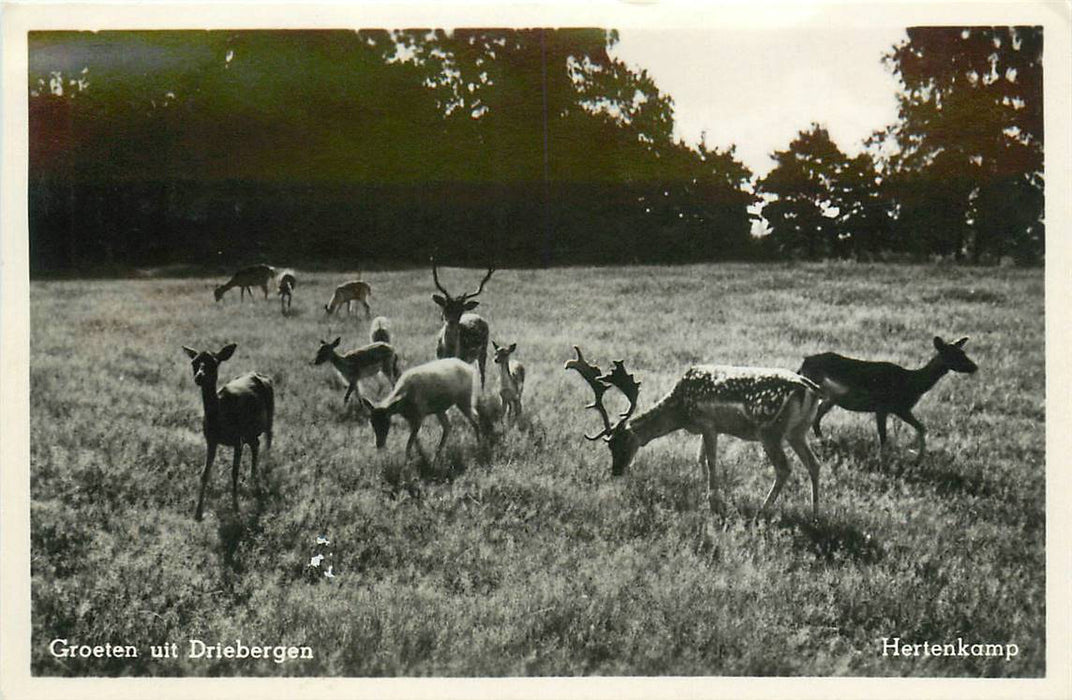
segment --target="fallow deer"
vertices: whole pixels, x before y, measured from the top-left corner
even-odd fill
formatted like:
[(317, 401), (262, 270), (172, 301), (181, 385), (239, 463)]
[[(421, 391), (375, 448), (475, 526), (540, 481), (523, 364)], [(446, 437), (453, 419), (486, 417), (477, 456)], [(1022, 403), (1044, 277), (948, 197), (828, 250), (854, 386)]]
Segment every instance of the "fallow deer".
[(255, 265), (238, 270), (228, 282), (215, 288), (214, 292), (215, 300), (220, 301), (228, 290), (235, 287), (240, 287), (240, 300), (244, 300), (245, 293), (249, 293), (252, 299), (252, 286), (259, 286), (263, 289), (265, 300), (268, 296), (268, 284), (276, 276), (276, 270), (270, 265)]
[(393, 384), (397, 380), (395, 352), (390, 344), (382, 342), (375, 342), (347, 353), (340, 355), (336, 350), (341, 341), (341, 337), (337, 337), (332, 343), (320, 340), (320, 345), (313, 362), (314, 366), (329, 362), (348, 384), (348, 388), (344, 397), (344, 404), (348, 401), (352, 393), (356, 391), (360, 400), (359, 380), (369, 378), (381, 373)]
[(329, 303), (325, 305), (326, 314), (333, 314), (345, 302), (347, 313), (351, 313), (351, 302), (357, 301), (363, 305), (368, 318), (371, 314), (367, 299), (371, 294), (371, 286), (364, 281), (354, 280), (337, 286)]
[(822, 437), (820, 421), (835, 405), (854, 412), (875, 413), (880, 446), (886, 445), (886, 421), (889, 414), (897, 416), (916, 430), (918, 450), (917, 463), (922, 459), (925, 449), (925, 427), (912, 413), (912, 409), (924, 394), (928, 391), (949, 371), (971, 374), (979, 368), (963, 351), (967, 336), (949, 344), (937, 336), (932, 340), (936, 353), (926, 365), (912, 371), (892, 363), (857, 360), (829, 352), (805, 357), (798, 372), (817, 384), (823, 393), (823, 399), (814, 420), (813, 427), (816, 436)]
[(511, 355), (516, 351), (516, 343), (512, 343), (507, 347), (501, 347), (493, 341), (494, 355), (493, 361), (500, 366), (500, 394), (505, 414), (510, 414), (515, 422), (521, 417), (522, 405), (521, 399), (525, 380), (525, 368), (521, 363), (510, 359)]
[[(369, 332), (370, 334), (370, 343), (375, 343), (379, 342), (392, 344), (390, 326), (388, 319), (382, 316), (378, 316), (371, 321)], [(400, 359), (396, 351), (393, 362), (393, 372), (396, 379), (401, 373), (400, 367), (401, 363)]]
[[(481, 434), (476, 418), (475, 400), (479, 393), (476, 387), (476, 372), (472, 365), (456, 358), (446, 358), (432, 361), (409, 369), (402, 373), (391, 393), (379, 405), (362, 398), (362, 402), (368, 412), (376, 437), (376, 445), (379, 450), (385, 446), (393, 415), (401, 415), (410, 426), (410, 437), (406, 447), (407, 460), (414, 445), (426, 463), (430, 464), (439, 455), (452, 428), (446, 412), (454, 405), (459, 409), (472, 427), (479, 442)], [(433, 414), (437, 416), (443, 431), (434, 456), (431, 461), (419, 441), (418, 432), (425, 417)]]
[(205, 493), (217, 448), (220, 444), (234, 448), (232, 474), (232, 498), (234, 511), (238, 513), (237, 486), (243, 443), (250, 446), (252, 466), (252, 480), (256, 485), (259, 436), (265, 433), (267, 449), (271, 447), (274, 410), (274, 395), (272, 383), (269, 378), (255, 372), (243, 374), (216, 390), (219, 365), (233, 355), (237, 345), (229, 343), (216, 353), (195, 350), (183, 345), (184, 352), (191, 358), (194, 381), (201, 389), (204, 413), (203, 430), (207, 446), (207, 454), (195, 514), (195, 520), (202, 520)]
[[(760, 442), (775, 469), (775, 479), (756, 517), (773, 505), (790, 473), (789, 463), (782, 446), (786, 441), (808, 469), (812, 488), (812, 515), (818, 518), (820, 464), (806, 442), (806, 432), (817, 410), (819, 398), (818, 388), (809, 380), (788, 370), (714, 365), (699, 365), (689, 368), (668, 394), (653, 406), (630, 420), (637, 405), (639, 384), (620, 361), (615, 361), (613, 370), (603, 375), (597, 367), (586, 362), (579, 348), (575, 347), (577, 358), (566, 362), (565, 368), (576, 370), (592, 388), (596, 399), (586, 407), (597, 409), (605, 428), (598, 434), (585, 437), (589, 440), (605, 439), (612, 453), (612, 475), (621, 476), (633, 460), (639, 448), (660, 437), (681, 429), (703, 436), (703, 445), (699, 462), (704, 473), (711, 508), (720, 515), (724, 514), (724, 506), (718, 492), (716, 461), (717, 436), (724, 433), (748, 441)], [(602, 401), (604, 393), (613, 385), (629, 400), (629, 406), (613, 427)]]
[(437, 336), (436, 357), (441, 358), (455, 357), (469, 363), (477, 361), (480, 372), (481, 390), (485, 383), (485, 370), (489, 332), (488, 324), (480, 315), (470, 312), (480, 304), (472, 299), (481, 293), (494, 271), (490, 267), (475, 292), (465, 292), (455, 298), (439, 283), (436, 264), (433, 258), (432, 263), (433, 281), (442, 294), (432, 294), (432, 300), (441, 307), (443, 324)]
[(281, 310), (285, 315), (291, 306), (293, 291), (296, 285), (296, 278), (293, 272), (286, 271), (280, 275), (278, 285), (278, 295), (280, 296)]

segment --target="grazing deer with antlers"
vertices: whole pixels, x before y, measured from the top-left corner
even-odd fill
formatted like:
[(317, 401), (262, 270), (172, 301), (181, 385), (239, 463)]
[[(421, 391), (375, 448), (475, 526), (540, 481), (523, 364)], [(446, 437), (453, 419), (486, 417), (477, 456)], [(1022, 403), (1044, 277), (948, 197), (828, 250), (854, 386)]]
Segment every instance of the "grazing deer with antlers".
[(293, 272), (288, 270), (280, 275), (278, 285), (278, 294), (280, 298), (281, 308), (281, 313), (286, 314), (291, 306), (293, 289), (296, 287), (296, 278)]
[(367, 299), (371, 294), (371, 286), (364, 281), (354, 280), (337, 286), (329, 303), (325, 305), (325, 310), (329, 315), (334, 313), (342, 304), (346, 303), (347, 314), (351, 314), (351, 303), (357, 301), (363, 305), (366, 313), (366, 318), (372, 314)]
[[(426, 463), (431, 464), (441, 451), (452, 428), (446, 412), (453, 406), (457, 406), (472, 427), (479, 442), (481, 435), (476, 419), (475, 399), (479, 393), (476, 387), (476, 373), (472, 365), (456, 358), (446, 358), (432, 361), (409, 369), (402, 373), (390, 395), (377, 405), (364, 398), (360, 399), (368, 412), (376, 437), (376, 445), (379, 450), (385, 446), (393, 415), (401, 415), (410, 425), (410, 437), (406, 447), (407, 460), (414, 445)], [(433, 459), (429, 460), (418, 438), (418, 432), (425, 417), (433, 414), (437, 416), (443, 431)]]
[(245, 293), (249, 293), (252, 299), (252, 286), (259, 286), (263, 289), (265, 300), (268, 296), (268, 283), (276, 276), (276, 270), (270, 265), (255, 265), (238, 270), (228, 282), (215, 288), (214, 293), (215, 299), (218, 303), (228, 290), (235, 287), (240, 287), (240, 300), (244, 300)]
[(522, 407), (521, 398), (525, 380), (525, 367), (520, 363), (509, 358), (516, 350), (516, 343), (512, 343), (507, 347), (501, 347), (493, 341), (494, 355), (493, 361), (500, 366), (500, 394), (505, 414), (510, 414), (515, 422), (520, 418)]
[[(818, 388), (810, 381), (790, 371), (777, 369), (708, 365), (690, 367), (669, 393), (651, 408), (630, 420), (636, 407), (640, 384), (625, 369), (621, 361), (615, 361), (613, 370), (603, 375), (597, 366), (586, 362), (579, 348), (574, 346), (578, 358), (566, 362), (565, 368), (577, 371), (593, 390), (596, 399), (586, 407), (597, 409), (605, 428), (598, 434), (585, 437), (589, 440), (605, 439), (612, 453), (612, 474), (618, 476), (624, 473), (640, 448), (653, 440), (680, 429), (703, 436), (703, 447), (699, 462), (706, 478), (710, 506), (721, 515), (725, 509), (718, 493), (716, 464), (718, 435), (727, 434), (748, 441), (760, 442), (775, 469), (775, 479), (757, 515), (764, 513), (774, 503), (790, 473), (789, 462), (781, 444), (787, 442), (807, 468), (811, 479), (813, 517), (818, 519), (819, 479), (820, 465), (807, 444), (805, 436), (818, 407)], [(613, 426), (602, 401), (604, 393), (613, 385), (629, 400), (629, 407)]]
[(479, 366), (481, 387), (483, 389), (485, 382), (485, 370), (489, 332), (488, 324), (480, 315), (470, 312), (480, 304), (472, 299), (482, 293), (485, 285), (495, 271), (490, 267), (475, 292), (464, 293), (454, 298), (439, 282), (435, 260), (431, 259), (434, 284), (442, 294), (433, 294), (432, 299), (441, 309), (444, 323), (437, 336), (436, 357), (441, 358), (455, 357), (469, 363), (477, 361)]
[(243, 444), (248, 444), (251, 452), (252, 480), (256, 484), (259, 435), (266, 434), (266, 447), (271, 448), (274, 410), (274, 395), (272, 383), (269, 378), (255, 372), (246, 373), (232, 380), (216, 392), (219, 365), (233, 355), (237, 345), (232, 343), (215, 353), (194, 350), (183, 345), (184, 352), (191, 358), (194, 381), (201, 388), (204, 412), (203, 428), (207, 447), (207, 453), (195, 515), (195, 520), (202, 520), (204, 497), (217, 448), (220, 444), (234, 448), (232, 474), (232, 498), (234, 511), (238, 513), (237, 490), (238, 477)]
[(352, 393), (357, 392), (359, 400), (361, 397), (358, 381), (381, 373), (393, 384), (397, 380), (395, 351), (389, 343), (375, 342), (340, 356), (336, 350), (342, 338), (338, 336), (331, 344), (321, 339), (320, 346), (312, 364), (319, 365), (330, 361), (332, 365), (348, 384), (348, 388), (344, 397), (344, 404), (348, 401)]
[(880, 446), (886, 445), (886, 421), (889, 414), (896, 415), (916, 430), (918, 450), (917, 463), (922, 459), (925, 449), (925, 427), (912, 413), (912, 409), (924, 394), (928, 391), (949, 371), (971, 374), (979, 368), (963, 351), (968, 336), (949, 344), (936, 336), (933, 340), (936, 353), (926, 365), (912, 371), (892, 363), (857, 360), (829, 352), (806, 357), (798, 372), (817, 384), (824, 393), (823, 401), (814, 419), (813, 428), (817, 437), (822, 437), (820, 421), (836, 405), (850, 411), (875, 413)]

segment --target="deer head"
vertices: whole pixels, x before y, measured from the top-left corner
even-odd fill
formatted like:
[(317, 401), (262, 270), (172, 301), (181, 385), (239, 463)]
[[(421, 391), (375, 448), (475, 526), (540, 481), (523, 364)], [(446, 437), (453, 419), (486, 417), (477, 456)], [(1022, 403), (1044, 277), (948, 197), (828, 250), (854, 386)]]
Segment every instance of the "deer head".
[(508, 363), (511, 354), (516, 351), (516, 343), (512, 343), (506, 347), (500, 346), (492, 340), (492, 344), (494, 349), (494, 356), (493, 361), (497, 364), (501, 364)]
[[(640, 384), (625, 368), (622, 360), (614, 361), (612, 371), (602, 375), (600, 368), (587, 362), (578, 346), (573, 346), (578, 358), (565, 362), (565, 370), (576, 370), (594, 391), (594, 401), (585, 408), (593, 408), (599, 413), (605, 428), (595, 435), (584, 435), (590, 442), (602, 439), (607, 443), (612, 455), (612, 475), (618, 476), (624, 473), (639, 448), (639, 440), (628, 428), (627, 423), (636, 408)], [(604, 393), (613, 386), (618, 389), (629, 401), (629, 406), (625, 412), (619, 414), (619, 420), (612, 426), (608, 413), (603, 403)]]
[(320, 340), (320, 345), (313, 363), (315, 365), (319, 365), (330, 360), (333, 352), (339, 345), (341, 341), (341, 337), (337, 337), (333, 342), (329, 343), (323, 340)]
[(215, 387), (218, 379), (218, 368), (221, 363), (229, 359), (233, 354), (237, 346), (233, 343), (225, 346), (216, 353), (205, 351), (200, 352), (183, 345), (183, 350), (192, 360), (192, 368), (195, 384), (202, 387)]
[(935, 348), (939, 354), (943, 362), (953, 371), (970, 374), (975, 372), (979, 368), (966, 354), (962, 348), (969, 339), (968, 337), (964, 337), (952, 343), (945, 343), (940, 337), (936, 336), (933, 340)]
[(432, 258), (432, 265), (433, 280), (437, 288), (443, 294), (432, 294), (432, 300), (441, 307), (443, 320), (449, 324), (457, 324), (464, 312), (470, 311), (478, 306), (479, 302), (471, 300), (482, 292), (486, 283), (492, 275), (494, 270), (490, 267), (478, 287), (476, 291), (464, 293), (456, 297), (451, 295), (441, 284), (438, 279), (436, 262)]

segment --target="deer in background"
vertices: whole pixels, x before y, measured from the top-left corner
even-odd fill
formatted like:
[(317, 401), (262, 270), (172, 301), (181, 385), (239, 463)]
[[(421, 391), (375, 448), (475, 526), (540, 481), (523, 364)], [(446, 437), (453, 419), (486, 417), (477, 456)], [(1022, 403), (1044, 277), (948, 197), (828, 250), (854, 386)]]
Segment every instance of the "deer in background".
[(438, 279), (436, 262), (432, 259), (432, 270), (434, 283), (441, 294), (433, 294), (432, 299), (441, 308), (443, 325), (437, 336), (436, 356), (441, 359), (455, 357), (469, 363), (477, 361), (480, 373), (480, 385), (482, 390), (485, 383), (485, 370), (489, 332), (488, 324), (480, 315), (470, 312), (480, 304), (472, 299), (482, 293), (485, 285), (495, 271), (490, 267), (475, 292), (464, 293), (456, 297), (451, 295), (441, 284)]
[(813, 428), (817, 437), (822, 437), (820, 421), (836, 405), (850, 411), (875, 413), (880, 446), (886, 445), (886, 421), (889, 414), (895, 415), (915, 429), (917, 433), (918, 454), (916, 464), (922, 459), (925, 449), (925, 427), (912, 413), (912, 409), (924, 394), (928, 391), (949, 371), (971, 374), (979, 368), (963, 351), (967, 336), (949, 344), (937, 336), (932, 339), (936, 353), (926, 365), (912, 371), (892, 363), (857, 360), (829, 352), (805, 357), (798, 373), (816, 383), (823, 392), (823, 400), (814, 420)]
[(248, 292), (252, 298), (252, 286), (259, 286), (263, 289), (265, 300), (268, 296), (268, 284), (276, 276), (276, 270), (272, 266), (264, 265), (256, 265), (244, 268), (236, 272), (228, 282), (215, 288), (214, 293), (215, 299), (218, 303), (228, 290), (235, 287), (240, 287), (240, 300), (244, 300), (245, 293)]
[(234, 448), (232, 474), (232, 498), (234, 511), (238, 513), (237, 486), (243, 444), (249, 444), (252, 464), (252, 480), (256, 485), (259, 436), (265, 433), (267, 449), (271, 447), (274, 410), (274, 395), (272, 383), (269, 378), (255, 372), (246, 373), (230, 381), (216, 392), (219, 365), (233, 355), (237, 345), (229, 343), (216, 353), (195, 350), (183, 345), (184, 352), (191, 358), (194, 380), (201, 389), (204, 413), (203, 430), (207, 446), (207, 454), (195, 514), (195, 520), (202, 520), (205, 493), (217, 448), (220, 444)]
[(515, 422), (520, 418), (522, 410), (521, 396), (523, 392), (525, 377), (525, 367), (520, 363), (509, 358), (516, 350), (516, 343), (512, 343), (507, 347), (501, 347), (493, 341), (494, 354), (493, 361), (500, 366), (500, 394), (505, 414), (510, 414)]
[(395, 373), (397, 365), (394, 349), (389, 343), (375, 342), (342, 355), (335, 351), (341, 341), (341, 337), (337, 337), (331, 344), (321, 339), (320, 346), (312, 364), (319, 365), (329, 361), (349, 385), (344, 398), (344, 404), (347, 403), (352, 393), (357, 392), (359, 400), (361, 398), (358, 381), (382, 373), (393, 385), (397, 378)]
[(291, 306), (293, 289), (296, 287), (296, 277), (292, 271), (287, 270), (280, 275), (278, 283), (278, 295), (280, 296), (281, 312), (285, 315)]
[[(369, 332), (370, 334), (370, 343), (374, 344), (379, 342), (382, 343), (392, 344), (389, 320), (383, 316), (378, 316), (371, 321)], [(401, 361), (396, 351), (393, 361), (393, 374), (396, 379), (401, 373)]]
[(364, 281), (354, 280), (337, 286), (329, 303), (325, 305), (326, 314), (333, 314), (345, 302), (348, 314), (351, 314), (351, 303), (355, 301), (361, 303), (364, 307), (367, 319), (371, 314), (370, 308), (367, 299), (371, 294), (371, 286)]
[[(716, 463), (718, 435), (727, 434), (748, 441), (760, 442), (775, 469), (775, 479), (756, 517), (774, 504), (790, 473), (789, 463), (782, 446), (786, 441), (804, 464), (811, 478), (813, 518), (818, 518), (819, 482), (820, 465), (806, 442), (806, 432), (817, 411), (819, 399), (818, 388), (809, 380), (788, 370), (714, 365), (699, 365), (689, 368), (669, 393), (653, 406), (630, 420), (636, 407), (640, 383), (616, 360), (612, 371), (602, 375), (599, 367), (586, 362), (579, 348), (574, 346), (578, 358), (566, 362), (565, 368), (577, 371), (594, 391), (595, 400), (586, 407), (596, 409), (605, 427), (599, 434), (584, 436), (589, 440), (605, 440), (612, 454), (611, 472), (615, 476), (621, 476), (633, 460), (639, 448), (658, 438), (681, 429), (703, 436), (703, 446), (699, 462), (706, 478), (710, 507), (720, 515), (724, 515), (724, 506), (718, 492)], [(629, 407), (612, 426), (602, 397), (611, 386), (616, 388), (629, 400)]]
[[(369, 414), (376, 438), (376, 448), (381, 449), (385, 446), (393, 415), (400, 415), (409, 423), (410, 435), (406, 448), (407, 460), (414, 445), (426, 464), (431, 464), (441, 451), (452, 428), (446, 412), (454, 405), (459, 409), (472, 427), (479, 442), (481, 434), (476, 418), (475, 400), (479, 392), (476, 387), (476, 372), (472, 365), (456, 358), (446, 358), (432, 361), (409, 369), (402, 373), (391, 393), (379, 405), (362, 398), (362, 402)], [(419, 441), (418, 432), (425, 417), (435, 414), (444, 431), (431, 461)]]

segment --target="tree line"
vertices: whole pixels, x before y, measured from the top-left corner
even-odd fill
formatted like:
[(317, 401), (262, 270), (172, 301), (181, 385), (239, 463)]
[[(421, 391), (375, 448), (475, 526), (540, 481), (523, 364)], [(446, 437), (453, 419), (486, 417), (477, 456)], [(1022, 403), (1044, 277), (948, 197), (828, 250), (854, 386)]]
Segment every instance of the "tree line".
[[(633, 70), (612, 55), (617, 33), (600, 29), (528, 30), (34, 32), (30, 34), (29, 191), (31, 270), (79, 270), (91, 265), (218, 264), (225, 267), (258, 260), (331, 261), (341, 264), (422, 263), (433, 253), (446, 263), (508, 266), (753, 259), (944, 255), (979, 262), (1011, 256), (1024, 263), (1040, 262), (1044, 253), (1041, 28), (915, 28), (884, 59), (901, 81), (899, 120), (874, 136), (861, 155), (849, 158), (817, 124), (773, 155), (777, 167), (759, 179), (729, 150), (688, 144), (674, 137), (673, 101), (644, 69)], [(766, 223), (766, 235), (753, 235), (759, 215)]]

